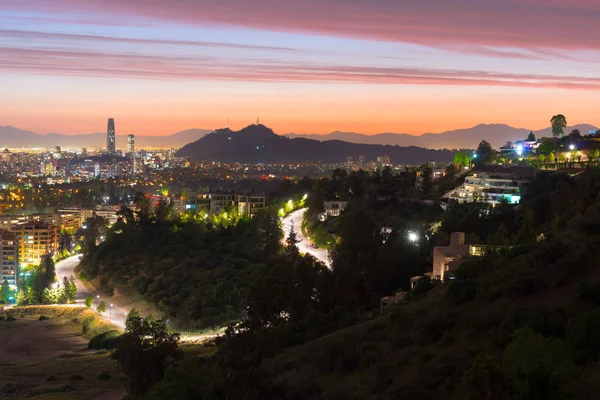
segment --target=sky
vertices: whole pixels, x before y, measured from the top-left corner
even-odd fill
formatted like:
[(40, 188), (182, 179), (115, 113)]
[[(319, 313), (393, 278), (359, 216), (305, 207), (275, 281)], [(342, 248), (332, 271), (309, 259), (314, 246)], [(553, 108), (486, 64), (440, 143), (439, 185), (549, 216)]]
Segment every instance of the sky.
[(482, 123), (505, 123), (519, 128), (540, 129), (548, 126), (551, 116), (562, 112), (570, 124), (585, 123), (600, 125), (600, 0), (142, 0), (0, 0), (0, 123), (40, 133), (80, 134), (106, 131), (107, 118), (115, 117), (117, 134), (166, 135), (190, 128), (216, 129), (227, 125), (236, 130), (259, 120), (279, 133), (327, 133), (337, 130), (371, 134), (386, 132), (418, 134), (470, 127)]

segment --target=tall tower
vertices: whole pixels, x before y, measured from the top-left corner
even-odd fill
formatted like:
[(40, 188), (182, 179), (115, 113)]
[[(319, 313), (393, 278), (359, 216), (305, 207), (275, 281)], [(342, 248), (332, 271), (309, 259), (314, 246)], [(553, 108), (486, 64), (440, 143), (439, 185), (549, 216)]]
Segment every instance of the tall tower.
[(130, 157), (134, 157), (135, 153), (135, 138), (133, 134), (129, 134), (127, 137), (127, 149), (126, 151)]
[(108, 153), (112, 154), (116, 153), (115, 132), (115, 126), (113, 117), (108, 119), (107, 136), (107, 145), (106, 149)]

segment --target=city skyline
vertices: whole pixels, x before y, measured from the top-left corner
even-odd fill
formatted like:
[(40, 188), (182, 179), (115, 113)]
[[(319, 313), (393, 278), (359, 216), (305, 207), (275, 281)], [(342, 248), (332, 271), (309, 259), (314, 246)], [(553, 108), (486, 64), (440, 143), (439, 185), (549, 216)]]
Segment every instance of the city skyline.
[(469, 127), (482, 123), (502, 123), (533, 130), (547, 127), (552, 114), (566, 114), (570, 123), (599, 124), (594, 106), (600, 102), (600, 75), (593, 64), (600, 59), (600, 38), (597, 29), (600, 5), (584, 0), (568, 2), (529, 0), (516, 1), (460, 2), (424, 1), (407, 7), (403, 2), (344, 2), (329, 0), (317, 3), (260, 1), (223, 3), (211, 1), (183, 2), (147, 1), (142, 8), (117, 0), (79, 2), (72, 0), (41, 2), (33, 0), (4, 0), (0, 18), (2, 33), (0, 37), (0, 84), (7, 89), (0, 97), (0, 123), (38, 132), (95, 133), (108, 114), (119, 120), (119, 131), (141, 135), (165, 135), (191, 128), (218, 128), (228, 124), (236, 130), (256, 120), (256, 116), (279, 133), (326, 133), (338, 130), (371, 134), (383, 132), (418, 134)]

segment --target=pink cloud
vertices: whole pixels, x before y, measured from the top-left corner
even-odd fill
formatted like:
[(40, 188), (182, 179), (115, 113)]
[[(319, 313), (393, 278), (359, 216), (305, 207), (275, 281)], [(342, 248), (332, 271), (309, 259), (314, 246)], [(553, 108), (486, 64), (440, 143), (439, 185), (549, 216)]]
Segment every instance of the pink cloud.
[(82, 12), (88, 15), (96, 14), (99, 21), (110, 21), (112, 17), (133, 17), (157, 19), (187, 24), (224, 24), (245, 27), (410, 43), (439, 47), (461, 45), (522, 48), (527, 49), (587, 49), (600, 50), (600, 31), (597, 24), (600, 19), (600, 3), (596, 0), (420, 0), (198, 0), (150, 0), (140, 1), (108, 0), (3, 0), (4, 8), (20, 10), (26, 9), (59, 12)]
[(268, 82), (307, 82), (440, 85), (476, 85), (593, 90), (600, 90), (600, 78), (594, 78), (571, 76), (557, 76), (538, 74), (514, 74), (469, 70), (375, 67), (319, 64), (286, 63), (237, 61), (212, 57), (188, 57), (100, 53), (96, 52), (37, 49), (29, 49), (0, 47), (0, 72), (29, 73), (56, 75), (102, 77), (121, 77), (147, 79), (199, 79)]

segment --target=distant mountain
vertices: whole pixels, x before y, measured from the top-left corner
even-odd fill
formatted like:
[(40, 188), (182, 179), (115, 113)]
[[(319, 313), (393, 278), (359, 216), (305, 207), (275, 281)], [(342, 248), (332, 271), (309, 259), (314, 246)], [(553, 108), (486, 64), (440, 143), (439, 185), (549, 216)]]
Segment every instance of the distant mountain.
[[(433, 133), (427, 133), (419, 136), (406, 134), (384, 133), (372, 135), (368, 135), (350, 132), (341, 132), (337, 131), (324, 135), (311, 134), (305, 135), (291, 133), (285, 136), (292, 138), (307, 138), (321, 141), (338, 140), (354, 143), (411, 146), (416, 146), (435, 149), (454, 148), (475, 148), (483, 140), (489, 141), (493, 148), (498, 148), (508, 141), (524, 140), (531, 130), (522, 128), (516, 128), (503, 124), (481, 124), (471, 128), (455, 130), (437, 134)], [(588, 124), (580, 124), (565, 129), (566, 134), (573, 129), (579, 129), (583, 135), (591, 131), (599, 128)], [(552, 136), (551, 127), (533, 132), (537, 137)]]
[[(51, 148), (55, 146), (68, 147), (104, 148), (106, 145), (106, 133), (79, 134), (77, 135), (66, 135), (55, 133), (39, 134), (29, 131), (20, 129), (10, 126), (0, 126), (0, 149), (7, 148), (21, 148), (30, 147)], [(135, 136), (136, 148), (153, 147), (179, 148), (202, 137), (211, 132), (210, 130), (198, 129), (191, 129), (166, 136)], [(117, 148), (126, 149), (126, 135), (117, 135)]]
[(421, 148), (413, 146), (407, 147), (385, 145), (363, 144), (350, 143), (337, 140), (321, 141), (303, 138), (297, 138), (293, 139), (275, 134), (272, 130), (263, 125), (251, 125), (239, 131), (232, 131), (228, 129), (218, 130), (180, 149), (176, 155), (182, 157), (190, 157), (203, 160), (218, 161), (229, 163), (237, 162), (252, 163), (293, 163), (316, 162), (332, 163), (345, 162), (349, 156), (356, 159), (363, 154), (367, 160), (373, 160), (378, 156), (389, 155), (392, 163), (397, 164), (419, 164), (429, 161), (444, 162), (451, 161), (453, 157), (453, 152), (449, 150), (434, 150)]

